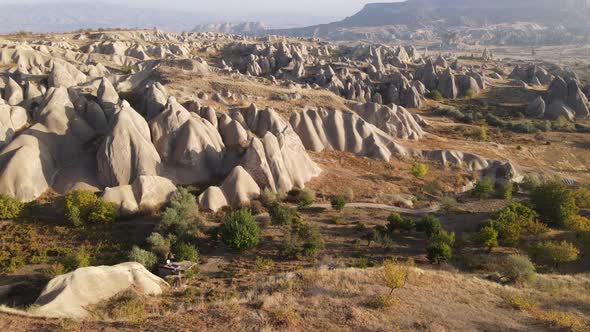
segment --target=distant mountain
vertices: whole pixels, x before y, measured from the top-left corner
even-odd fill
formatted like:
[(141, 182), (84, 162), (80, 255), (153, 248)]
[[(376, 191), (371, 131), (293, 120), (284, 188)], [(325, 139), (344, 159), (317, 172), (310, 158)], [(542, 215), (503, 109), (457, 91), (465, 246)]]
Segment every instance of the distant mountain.
[(461, 38), (461, 34), (475, 33), (475, 37), (480, 36), (490, 41), (516, 43), (525, 41), (536, 42), (555, 42), (562, 38), (568, 39), (573, 35), (582, 35), (590, 30), (590, 22), (587, 18), (590, 14), (590, 0), (408, 0), (404, 2), (367, 4), (359, 13), (338, 22), (293, 29), (270, 30), (269, 33), (301, 37), (318, 37), (336, 40), (375, 38), (389, 39), (423, 39), (434, 36), (445, 38)]
[(226, 22), (222, 23), (218, 23), (202, 24), (196, 26), (191, 32), (218, 32), (231, 34), (250, 35), (254, 35), (263, 34), (268, 28), (261, 22), (245, 22), (237, 23)]
[(0, 33), (6, 33), (18, 31), (43, 32), (63, 32), (86, 28), (146, 28), (157, 27), (164, 30), (178, 32), (191, 30), (194, 26), (197, 14), (170, 10), (135, 8), (124, 4), (118, 5), (110, 3), (94, 2), (54, 2), (52, 3), (0, 5)]

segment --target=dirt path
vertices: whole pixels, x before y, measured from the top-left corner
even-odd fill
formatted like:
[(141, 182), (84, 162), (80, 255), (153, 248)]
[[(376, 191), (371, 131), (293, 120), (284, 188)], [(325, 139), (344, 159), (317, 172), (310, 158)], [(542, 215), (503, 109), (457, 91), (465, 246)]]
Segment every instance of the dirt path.
[[(384, 210), (406, 214), (419, 215), (431, 213), (434, 213), (440, 210), (440, 207), (436, 205), (432, 207), (417, 209), (413, 209), (405, 208), (383, 204), (375, 203), (347, 203), (345, 208), (360, 208), (379, 209)], [(314, 204), (309, 207), (312, 208), (317, 208), (332, 209), (331, 204)]]

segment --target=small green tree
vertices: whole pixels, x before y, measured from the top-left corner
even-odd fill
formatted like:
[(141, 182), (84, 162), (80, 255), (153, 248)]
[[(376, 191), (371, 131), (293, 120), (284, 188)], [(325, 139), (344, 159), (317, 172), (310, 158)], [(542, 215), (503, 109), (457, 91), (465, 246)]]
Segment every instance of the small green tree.
[(558, 242), (558, 241), (541, 241), (536, 243), (529, 248), (529, 254), (533, 260), (542, 263), (552, 264), (556, 267), (560, 264), (575, 261), (578, 259), (579, 251), (572, 243), (565, 241)]
[(435, 235), (439, 234), (442, 230), (442, 225), (439, 219), (433, 215), (429, 214), (426, 215), (420, 220), (416, 223), (416, 230), (420, 232), (425, 232), (428, 238), (430, 238)]
[(137, 246), (133, 246), (131, 250), (128, 255), (129, 261), (133, 262), (137, 262), (143, 265), (146, 269), (151, 270), (154, 268), (158, 260), (155, 254), (151, 252), (142, 249)]
[(182, 239), (189, 237), (193, 237), (200, 228), (202, 223), (195, 196), (190, 193), (186, 188), (179, 188), (172, 196), (168, 207), (163, 211), (160, 223), (156, 226), (156, 230), (163, 234), (172, 234)]
[(19, 217), (21, 213), (23, 208), (23, 204), (19, 201), (9, 196), (4, 194), (0, 194), (0, 219), (4, 220), (13, 219)]
[(447, 244), (442, 242), (433, 242), (428, 245), (427, 250), (427, 257), (429, 261), (433, 264), (439, 264), (444, 262), (448, 262), (452, 257), (452, 251), (451, 247)]
[(498, 233), (498, 238), (503, 245), (510, 246), (516, 245), (520, 238), (523, 230), (533, 224), (537, 215), (533, 210), (522, 204), (518, 203), (514, 203), (501, 210), (491, 224)]
[(321, 235), (317, 226), (308, 223), (304, 223), (299, 226), (297, 231), (298, 235), (303, 241), (303, 255), (307, 257), (315, 257), (319, 251), (323, 248), (324, 243)]
[(551, 181), (540, 185), (531, 193), (531, 202), (535, 210), (547, 224), (561, 226), (570, 218), (577, 214), (579, 210), (576, 204), (575, 196), (572, 193), (566, 186), (559, 182), (555, 181)]
[(343, 197), (345, 196), (337, 195), (339, 196), (334, 196), (331, 201), (331, 205), (333, 209), (339, 211), (343, 210), (346, 205), (346, 199)]
[(480, 244), (485, 247), (486, 247), (490, 252), (493, 248), (498, 246), (498, 232), (490, 225), (488, 225), (481, 228), (478, 233), (477, 239)]
[(421, 178), (426, 176), (428, 172), (428, 169), (426, 165), (422, 163), (415, 163), (411, 165), (410, 170), (412, 175), (417, 178)]
[(260, 242), (260, 230), (253, 217), (248, 209), (241, 209), (227, 215), (221, 224), (219, 232), (221, 240), (229, 247), (240, 251), (244, 251), (255, 247)]

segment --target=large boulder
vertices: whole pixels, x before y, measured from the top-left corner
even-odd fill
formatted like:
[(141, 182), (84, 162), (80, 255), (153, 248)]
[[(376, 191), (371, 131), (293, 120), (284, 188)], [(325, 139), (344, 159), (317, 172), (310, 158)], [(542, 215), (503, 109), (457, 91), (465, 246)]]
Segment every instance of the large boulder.
[(90, 306), (94, 305), (109, 299), (126, 290), (132, 290), (143, 295), (156, 296), (162, 294), (163, 290), (169, 287), (165, 281), (151, 273), (139, 263), (129, 262), (111, 266), (84, 267), (66, 274), (55, 277), (50, 281), (35, 302), (34, 314), (51, 317), (81, 319), (91, 316)]

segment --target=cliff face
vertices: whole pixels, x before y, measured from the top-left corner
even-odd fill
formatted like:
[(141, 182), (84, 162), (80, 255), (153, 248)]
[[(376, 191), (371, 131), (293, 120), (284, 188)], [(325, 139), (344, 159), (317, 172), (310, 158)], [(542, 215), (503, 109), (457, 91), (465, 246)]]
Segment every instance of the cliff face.
[[(416, 37), (416, 32), (442, 37), (451, 34), (465, 32), (465, 35), (474, 36), (474, 29), (478, 29), (477, 34), (483, 34), (489, 42), (512, 43), (560, 43), (571, 42), (584, 37), (585, 33), (590, 30), (590, 23), (587, 19), (590, 14), (590, 0), (409, 0), (404, 2), (367, 4), (359, 13), (338, 22), (296, 29), (273, 30), (271, 33), (302, 37), (312, 36), (338, 40), (355, 39), (369, 39), (377, 37), (381, 41), (411, 39)], [(382, 30), (376, 33), (374, 28), (381, 26)], [(467, 41), (486, 43), (486, 40), (474, 41)]]

